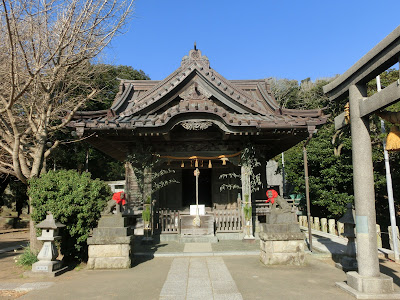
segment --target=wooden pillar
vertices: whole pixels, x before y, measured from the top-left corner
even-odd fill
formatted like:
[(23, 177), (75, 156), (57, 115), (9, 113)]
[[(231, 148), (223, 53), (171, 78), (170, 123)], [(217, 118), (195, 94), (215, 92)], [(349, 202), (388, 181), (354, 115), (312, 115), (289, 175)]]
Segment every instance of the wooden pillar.
[(151, 168), (145, 168), (144, 173), (144, 180), (143, 195), (144, 199), (143, 200), (145, 203), (147, 200), (149, 196), (151, 201), (152, 194), (152, 172)]
[[(243, 207), (249, 206), (251, 212), (252, 210), (252, 199), (251, 190), (250, 173), (250, 169), (247, 165), (242, 165), (241, 168), (241, 181), (242, 185), (243, 203)], [(244, 235), (244, 239), (254, 239), (253, 232), (253, 227), (252, 216), (251, 214), (250, 219), (246, 220), (245, 218), (244, 223), (244, 228), (243, 226), (245, 237)]]

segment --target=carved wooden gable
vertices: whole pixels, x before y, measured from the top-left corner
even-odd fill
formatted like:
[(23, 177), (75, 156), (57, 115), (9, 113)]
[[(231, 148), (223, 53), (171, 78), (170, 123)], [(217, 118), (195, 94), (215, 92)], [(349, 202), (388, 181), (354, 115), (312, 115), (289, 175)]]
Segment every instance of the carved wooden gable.
[(318, 110), (303, 112), (305, 111), (284, 110), (280, 109), (271, 92), (267, 80), (253, 80), (229, 81), (211, 68), (208, 58), (202, 55), (200, 50), (192, 49), (187, 56), (183, 57), (180, 67), (168, 77), (161, 81), (132, 81), (126, 80), (121, 83), (120, 90), (110, 110), (114, 118), (109, 117), (107, 126), (112, 126), (116, 121), (118, 126), (123, 126), (147, 129), (156, 128), (160, 131), (164, 132), (173, 128), (178, 124), (188, 124), (189, 120), (195, 119), (198, 125), (186, 127), (199, 129), (210, 123), (214, 123), (226, 132), (235, 132), (253, 130), (261, 128), (293, 128), (307, 126), (313, 126), (325, 121), (322, 111)]

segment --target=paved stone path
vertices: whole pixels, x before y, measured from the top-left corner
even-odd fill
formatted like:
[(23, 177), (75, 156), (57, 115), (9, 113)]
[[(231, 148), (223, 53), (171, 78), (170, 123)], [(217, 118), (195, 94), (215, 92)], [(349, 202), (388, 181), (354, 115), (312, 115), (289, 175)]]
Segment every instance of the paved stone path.
[(220, 257), (191, 257), (189, 258), (175, 258), (172, 263), (166, 280), (160, 294), (160, 300), (192, 300), (196, 299), (207, 300), (242, 300), (243, 298), (239, 292), (235, 283), (222, 258)]
[(199, 252), (197, 253), (208, 252), (212, 252), (212, 250), (211, 243), (186, 243), (183, 251), (185, 253), (194, 253)]
[(55, 284), (53, 283), (55, 282), (33, 282), (31, 283), (0, 283), (0, 291), (4, 290), (8, 290), (23, 291), (28, 292), (34, 290), (42, 289), (46, 289)]

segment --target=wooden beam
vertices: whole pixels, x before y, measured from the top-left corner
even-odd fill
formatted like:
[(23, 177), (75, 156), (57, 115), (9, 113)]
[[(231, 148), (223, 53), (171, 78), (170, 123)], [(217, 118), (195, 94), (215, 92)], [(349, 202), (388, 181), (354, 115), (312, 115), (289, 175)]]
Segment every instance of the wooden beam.
[(400, 81), (398, 80), (385, 88), (380, 92), (376, 93), (373, 95), (365, 99), (360, 101), (360, 117), (364, 117), (384, 108), (389, 106), (400, 100)]
[(166, 141), (171, 141), (170, 133), (168, 131), (167, 133), (163, 133), (163, 136)]
[(227, 140), (229, 139), (230, 133), (229, 132), (225, 132), (223, 135), (222, 140), (226, 141)]

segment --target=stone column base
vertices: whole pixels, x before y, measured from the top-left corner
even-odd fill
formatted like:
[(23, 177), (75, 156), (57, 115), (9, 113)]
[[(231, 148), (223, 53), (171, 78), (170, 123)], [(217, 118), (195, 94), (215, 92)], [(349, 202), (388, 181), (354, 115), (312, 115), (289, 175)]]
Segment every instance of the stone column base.
[(356, 272), (347, 272), (347, 284), (343, 282), (337, 282), (336, 285), (345, 291), (353, 296), (358, 299), (400, 299), (400, 293), (395, 293), (393, 287), (393, 278), (381, 273), (379, 277), (365, 277), (361, 276)]
[(122, 269), (131, 268), (132, 263), (131, 256), (131, 244), (110, 244), (108, 245), (89, 245), (89, 257), (87, 265), (87, 268), (92, 269)]

